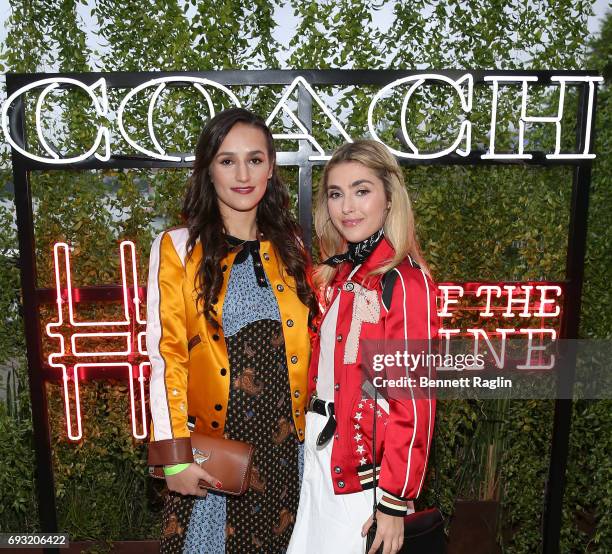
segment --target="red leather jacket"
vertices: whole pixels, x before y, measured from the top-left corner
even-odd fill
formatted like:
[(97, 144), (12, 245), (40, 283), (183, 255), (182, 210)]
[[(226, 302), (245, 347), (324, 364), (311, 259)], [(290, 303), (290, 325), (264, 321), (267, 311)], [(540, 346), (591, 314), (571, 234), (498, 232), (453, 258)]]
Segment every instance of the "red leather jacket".
[[(353, 268), (349, 262), (342, 263), (333, 282), (328, 307), (340, 294), (334, 354), (334, 403), (337, 426), (333, 442), (330, 470), (335, 494), (345, 494), (373, 488), (372, 458), (372, 419), (374, 412), (374, 401), (362, 392), (363, 373), (360, 367), (364, 340), (403, 341), (410, 339), (428, 339), (432, 342), (437, 336), (439, 325), (436, 304), (437, 289), (434, 283), (409, 256), (394, 269), (397, 275), (388, 307), (383, 301), (383, 275), (367, 276), (370, 272), (392, 258), (394, 250), (384, 238), (351, 278), (347, 279)], [(395, 515), (405, 515), (407, 501), (417, 499), (422, 489), (433, 433), (435, 414), (435, 398), (425, 398), (409, 393), (381, 400), (377, 409), (376, 452), (378, 485), (384, 492), (378, 507), (381, 511)], [(308, 387), (309, 396), (316, 391), (321, 337), (316, 336), (309, 370)], [(360, 302), (375, 306), (364, 315)]]

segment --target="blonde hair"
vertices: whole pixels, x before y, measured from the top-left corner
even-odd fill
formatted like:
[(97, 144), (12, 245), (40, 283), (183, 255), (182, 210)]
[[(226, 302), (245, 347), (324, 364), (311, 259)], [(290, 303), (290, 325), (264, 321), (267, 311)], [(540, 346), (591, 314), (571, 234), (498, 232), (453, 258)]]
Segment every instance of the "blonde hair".
[[(383, 227), (385, 236), (395, 251), (393, 258), (383, 265), (372, 271), (370, 275), (383, 274), (397, 266), (409, 255), (417, 262), (426, 273), (430, 273), (421, 251), (416, 233), (413, 210), (405, 185), (402, 170), (395, 158), (381, 142), (363, 139), (350, 143), (345, 143), (337, 149), (325, 167), (321, 178), (315, 203), (314, 224), (319, 241), (321, 260), (346, 251), (347, 245), (346, 241), (334, 226), (331, 220), (328, 209), (328, 176), (332, 168), (347, 162), (357, 162), (374, 171), (383, 183), (387, 201), (391, 203)], [(335, 276), (337, 268), (322, 264), (316, 269), (314, 277), (317, 287), (325, 288)]]

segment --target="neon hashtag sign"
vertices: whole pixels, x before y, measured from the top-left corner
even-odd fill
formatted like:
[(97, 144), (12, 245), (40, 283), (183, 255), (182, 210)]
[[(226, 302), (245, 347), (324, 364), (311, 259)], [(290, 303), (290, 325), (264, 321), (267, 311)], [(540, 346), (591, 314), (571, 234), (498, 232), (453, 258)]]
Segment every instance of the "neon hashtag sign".
[[(150, 364), (146, 361), (134, 364), (134, 360), (146, 357), (146, 319), (142, 317), (141, 304), (145, 301), (139, 295), (135, 245), (130, 241), (124, 241), (119, 244), (122, 282), (123, 319), (103, 321), (78, 321), (73, 293), (69, 245), (62, 242), (56, 243), (53, 250), (54, 260), (57, 319), (46, 325), (46, 333), (49, 338), (59, 341), (59, 349), (48, 355), (47, 360), (50, 367), (61, 369), (66, 422), (68, 438), (75, 442), (83, 437), (79, 387), (79, 371), (88, 368), (124, 368), (129, 381), (132, 433), (135, 438), (142, 439), (147, 437), (145, 390), (145, 382)], [(103, 361), (80, 361), (70, 364), (71, 359), (109, 358)], [(101, 347), (94, 350), (85, 348), (92, 340)], [(121, 348), (104, 349), (104, 343), (118, 344)], [(67, 326), (72, 332), (66, 337), (63, 331)], [(137, 414), (137, 394), (140, 401), (140, 410)], [(72, 390), (74, 402), (69, 399)]]

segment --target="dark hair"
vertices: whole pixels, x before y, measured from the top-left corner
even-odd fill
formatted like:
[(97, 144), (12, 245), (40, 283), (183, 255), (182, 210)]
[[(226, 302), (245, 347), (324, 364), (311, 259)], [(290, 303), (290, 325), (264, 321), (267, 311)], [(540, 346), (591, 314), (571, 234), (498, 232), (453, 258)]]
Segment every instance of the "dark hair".
[(260, 129), (266, 137), (268, 156), (273, 166), (273, 172), (264, 195), (257, 207), (257, 224), (259, 232), (273, 245), (287, 271), (295, 279), (298, 298), (310, 309), (309, 324), (318, 314), (318, 306), (312, 287), (310, 275), (310, 258), (300, 239), (301, 231), (291, 213), (288, 191), (278, 175), (272, 134), (264, 121), (257, 115), (243, 108), (230, 108), (219, 113), (206, 124), (197, 143), (193, 171), (184, 201), (182, 214), (188, 228), (189, 236), (186, 250), (191, 254), (198, 238), (201, 242), (203, 254), (196, 276), (197, 301), (206, 319), (215, 329), (220, 325), (213, 316), (217, 314), (212, 305), (220, 293), (223, 281), (221, 262), (229, 253), (230, 247), (222, 237), (224, 230), (223, 223), (214, 186), (209, 174), (209, 168), (223, 141), (235, 123), (243, 123)]

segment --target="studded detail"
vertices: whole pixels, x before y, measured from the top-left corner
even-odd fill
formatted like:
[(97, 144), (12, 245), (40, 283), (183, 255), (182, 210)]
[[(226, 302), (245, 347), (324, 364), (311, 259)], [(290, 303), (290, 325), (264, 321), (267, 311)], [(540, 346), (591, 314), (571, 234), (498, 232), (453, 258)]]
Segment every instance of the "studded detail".
[(292, 355), (294, 356), (291, 356), (291, 363), (296, 364), (298, 361), (298, 357), (296, 355)]
[(263, 254), (263, 256), (264, 260), (269, 261), (270, 257), (268, 253), (267, 252)]
[(223, 265), (221, 269), (222, 269), (222, 272), (225, 272), (226, 271), (228, 267), (227, 265)]
[(345, 482), (341, 480), (340, 479), (337, 483), (338, 487), (340, 488), (344, 488), (345, 486)]
[(284, 286), (282, 284), (278, 284), (277, 287), (276, 287), (279, 292), (283, 292), (284, 290)]
[(221, 368), (220, 371), (221, 375), (224, 376), (227, 374), (227, 369), (225, 368)]
[(218, 341), (220, 337), (219, 336), (219, 335), (215, 333), (212, 337), (214, 341)]
[(292, 319), (288, 319), (286, 323), (288, 327), (293, 327), (294, 323)]
[(335, 466), (334, 468), (334, 472), (337, 474), (341, 473), (342, 471), (341, 467), (339, 466)]
[(216, 421), (212, 421), (211, 426), (216, 429), (217, 428), (219, 427), (219, 423)]
[(343, 339), (343, 337), (340, 333), (336, 338), (337, 342), (341, 342)]
[(298, 417), (300, 416), (300, 410), (295, 410), (295, 416)]
[(215, 410), (217, 411), (221, 411), (222, 409), (222, 405), (218, 404), (215, 405)]
[(177, 396), (179, 393), (177, 389), (173, 389), (172, 392), (174, 396)]
[(345, 283), (344, 288), (344, 290), (349, 291), (353, 291), (354, 287), (354, 283), (350, 282)]
[(294, 396), (295, 398), (299, 398), (300, 396), (300, 392), (301, 391), (298, 390), (294, 391)]
[(341, 384), (337, 383), (334, 386), (334, 388), (337, 392), (340, 388), (340, 385)]

